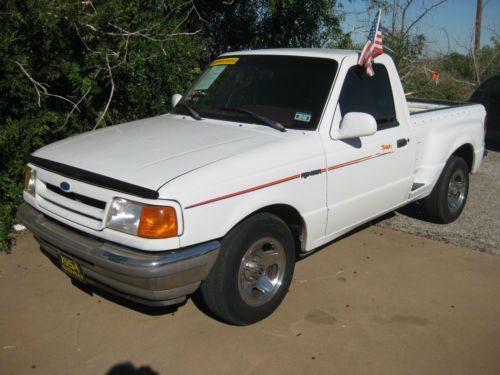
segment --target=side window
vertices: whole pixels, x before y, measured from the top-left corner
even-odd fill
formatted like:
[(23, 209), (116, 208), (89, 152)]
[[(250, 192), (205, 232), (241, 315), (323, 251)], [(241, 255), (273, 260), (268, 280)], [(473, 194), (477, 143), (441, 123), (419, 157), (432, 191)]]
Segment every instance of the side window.
[(389, 128), (398, 126), (395, 111), (392, 91), (388, 73), (384, 65), (378, 64), (374, 64), (374, 70), (375, 74), (372, 78), (367, 75), (365, 69), (359, 66), (352, 67), (348, 72), (340, 95), (339, 104), (342, 116), (350, 112), (362, 112), (370, 114), (377, 120), (377, 130), (383, 130)]

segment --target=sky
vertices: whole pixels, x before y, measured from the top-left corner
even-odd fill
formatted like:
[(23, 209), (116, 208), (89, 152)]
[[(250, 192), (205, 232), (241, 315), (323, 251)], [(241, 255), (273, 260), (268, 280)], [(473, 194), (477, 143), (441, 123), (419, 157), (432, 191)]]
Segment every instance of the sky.
[[(430, 12), (420, 21), (414, 31), (425, 34), (427, 39), (426, 53), (430, 55), (453, 51), (464, 53), (473, 46), (476, 9), (477, 0), (450, 0)], [(375, 15), (375, 10), (368, 17), (366, 11), (369, 2), (365, 0), (343, 0), (344, 10), (347, 14), (343, 27), (344, 31), (356, 30), (352, 35), (354, 42), (365, 43), (370, 26), (366, 24), (367, 20), (371, 23)], [(500, 0), (483, 0), (483, 6), (481, 36), (481, 46), (490, 44), (491, 37), (496, 34), (500, 37)], [(420, 6), (423, 2), (430, 5), (437, 0), (415, 0), (415, 4), (410, 10), (410, 19), (419, 14)], [(389, 15), (382, 15), (381, 23), (389, 25), (390, 20)], [(364, 30), (357, 29), (365, 24)]]

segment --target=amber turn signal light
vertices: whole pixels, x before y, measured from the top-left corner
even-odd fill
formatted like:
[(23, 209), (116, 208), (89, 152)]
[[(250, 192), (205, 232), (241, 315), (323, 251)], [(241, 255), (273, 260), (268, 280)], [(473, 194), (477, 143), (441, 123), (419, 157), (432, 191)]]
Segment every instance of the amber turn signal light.
[(178, 229), (177, 226), (177, 221), (175, 209), (171, 207), (161, 206), (145, 205), (142, 210), (138, 230), (138, 236), (148, 238), (165, 238), (177, 236)]

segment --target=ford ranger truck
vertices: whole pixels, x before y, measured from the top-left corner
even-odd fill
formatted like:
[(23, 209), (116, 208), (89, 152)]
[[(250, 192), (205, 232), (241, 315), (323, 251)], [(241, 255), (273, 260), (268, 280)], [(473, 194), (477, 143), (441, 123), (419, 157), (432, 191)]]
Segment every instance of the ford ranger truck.
[(423, 101), (407, 101), (395, 66), (387, 54), (375, 58), (373, 78), (357, 65), (359, 52), (329, 49), (279, 49), (227, 53), (214, 60), (185, 94), (172, 96), (173, 110), (168, 114), (92, 131), (50, 144), (33, 153), (26, 168), (24, 202), (18, 209), (18, 219), (33, 233), (43, 251), (71, 277), (83, 283), (142, 304), (156, 306), (178, 304), (197, 290), (212, 313), (222, 320), (235, 325), (247, 325), (268, 317), (281, 303), (290, 286), (296, 259), (377, 217), (416, 201), (430, 221), (446, 224), (457, 219), (466, 204), (470, 174), (478, 170), (483, 156), (485, 111), (482, 105)]

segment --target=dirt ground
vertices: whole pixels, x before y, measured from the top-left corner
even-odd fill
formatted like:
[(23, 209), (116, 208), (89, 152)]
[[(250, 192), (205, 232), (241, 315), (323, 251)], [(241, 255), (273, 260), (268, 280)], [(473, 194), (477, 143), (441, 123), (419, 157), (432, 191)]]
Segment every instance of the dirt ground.
[(0, 374), (90, 374), (94, 375), (217, 374), (500, 374), (500, 257), (377, 227), (369, 227), (332, 244), (298, 263), (293, 284), (282, 306), (267, 320), (249, 327), (234, 327), (218, 322), (205, 314), (190, 300), (178, 309), (153, 313), (117, 303), (97, 294), (91, 295), (72, 285), (68, 278), (43, 256), (29, 233), (20, 234), (11, 255), (0, 254)]

